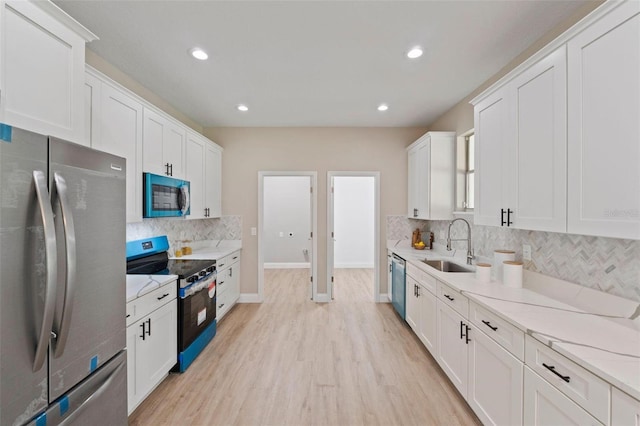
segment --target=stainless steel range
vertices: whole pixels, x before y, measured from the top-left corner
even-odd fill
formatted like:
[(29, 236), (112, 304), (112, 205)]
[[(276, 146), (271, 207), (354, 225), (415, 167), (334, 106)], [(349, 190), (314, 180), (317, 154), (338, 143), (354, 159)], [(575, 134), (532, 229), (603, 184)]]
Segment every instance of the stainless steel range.
[(146, 275), (178, 275), (178, 339), (177, 344), (178, 356), (176, 369), (181, 372), (185, 371), (216, 334), (216, 261), (210, 260), (169, 259), (167, 251), (169, 247), (167, 236), (163, 236), (127, 242), (127, 274)]

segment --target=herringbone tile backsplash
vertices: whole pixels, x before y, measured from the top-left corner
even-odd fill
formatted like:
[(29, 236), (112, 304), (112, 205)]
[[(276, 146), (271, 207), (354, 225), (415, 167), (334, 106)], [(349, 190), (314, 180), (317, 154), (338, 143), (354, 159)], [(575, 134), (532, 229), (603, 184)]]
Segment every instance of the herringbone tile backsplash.
[[(524, 262), (526, 269), (547, 275), (636, 301), (640, 301), (640, 241), (535, 231), (520, 230), (505, 228), (473, 225), (473, 216), (464, 216), (472, 225), (472, 244), (476, 255), (492, 258), (494, 249), (507, 249), (514, 250), (518, 259), (522, 259), (522, 246), (526, 244), (531, 246), (533, 260)], [(434, 232), (436, 243), (445, 245), (448, 221), (420, 221), (409, 219), (403, 216), (387, 216), (387, 239), (409, 239), (414, 228)], [(466, 225), (457, 222), (452, 228), (452, 238), (466, 238)], [(452, 242), (453, 248), (466, 250), (466, 242)]]

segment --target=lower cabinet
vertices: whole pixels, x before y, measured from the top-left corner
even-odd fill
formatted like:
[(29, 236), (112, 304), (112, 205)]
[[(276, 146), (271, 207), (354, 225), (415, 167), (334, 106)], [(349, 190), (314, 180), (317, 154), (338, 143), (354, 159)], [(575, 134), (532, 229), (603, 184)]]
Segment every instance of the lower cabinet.
[(441, 367), (463, 397), (467, 398), (468, 378), (468, 353), (467, 334), (469, 329), (465, 319), (442, 301), (437, 300), (437, 323), (438, 331), (437, 356), (436, 358)]
[(470, 337), (468, 358), (469, 358), (467, 401), (484, 425), (522, 425), (523, 383), (523, 362), (512, 355), (480, 330), (474, 329)]
[(437, 337), (437, 300), (435, 295), (428, 290), (423, 285), (419, 284), (417, 293), (419, 310), (418, 325), (417, 334), (419, 338), (428, 350), (432, 353), (436, 353)]
[[(129, 415), (145, 399), (166, 376), (171, 368), (176, 364), (177, 356), (177, 305), (174, 293), (171, 300), (151, 312), (140, 312), (139, 319), (127, 327), (127, 357), (128, 369), (127, 373), (128, 409)], [(155, 299), (164, 296), (155, 292), (148, 295)], [(175, 282), (169, 285), (175, 287)]]
[(558, 425), (579, 425), (583, 426), (590, 425), (602, 425), (602, 424), (553, 386), (528, 367), (524, 368), (524, 424), (527, 425), (553, 426)]
[(217, 272), (216, 318), (219, 322), (238, 301), (240, 294), (240, 259), (241, 261), (240, 250), (219, 260), (216, 265), (221, 268)]
[(408, 275), (406, 277), (406, 295), (405, 316), (405, 320), (417, 336), (419, 333), (419, 312), (418, 291), (419, 285), (415, 279)]
[(636, 400), (630, 396), (615, 388), (612, 389), (611, 412), (611, 424), (615, 426), (620, 425), (627, 425), (631, 426), (640, 425), (640, 401)]

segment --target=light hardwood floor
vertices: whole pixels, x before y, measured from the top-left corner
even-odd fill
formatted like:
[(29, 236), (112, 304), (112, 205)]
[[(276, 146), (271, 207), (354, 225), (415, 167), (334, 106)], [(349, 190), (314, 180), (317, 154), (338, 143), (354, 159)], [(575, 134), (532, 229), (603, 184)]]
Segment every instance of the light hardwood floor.
[(308, 300), (308, 271), (295, 270), (265, 270), (265, 302), (261, 304), (244, 304), (236, 306), (219, 325), (216, 337), (184, 374), (171, 374), (139, 407), (129, 418), (131, 425), (461, 425), (481, 424), (426, 350), (388, 303), (373, 304), (371, 270), (336, 270), (335, 301), (327, 304), (317, 304)]

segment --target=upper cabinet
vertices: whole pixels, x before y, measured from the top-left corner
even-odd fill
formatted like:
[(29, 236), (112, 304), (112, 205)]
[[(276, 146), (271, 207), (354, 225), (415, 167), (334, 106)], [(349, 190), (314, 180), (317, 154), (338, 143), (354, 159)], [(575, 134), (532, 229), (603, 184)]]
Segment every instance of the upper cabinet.
[(455, 200), (455, 132), (428, 132), (407, 148), (408, 162), (408, 194), (407, 217), (417, 219), (443, 220), (452, 218)]
[(568, 144), (569, 163), (568, 207), (569, 211), (567, 229), (569, 233), (640, 239), (640, 1), (628, 1), (581, 32), (568, 43), (569, 94), (568, 101)]
[(90, 144), (85, 138), (84, 100), (85, 43), (98, 38), (49, 1), (14, 1), (6, 0), (1, 2), (0, 17), (2, 24), (0, 28), (0, 121), (11, 125), (47, 135), (51, 135), (85, 145)]
[(473, 100), (476, 138), (476, 194), (475, 223), (480, 225), (507, 226), (523, 229), (636, 239), (640, 239), (640, 140), (640, 36), (640, 1), (608, 2)]
[(184, 162), (186, 142), (186, 130), (180, 125), (153, 110), (145, 106), (143, 116), (143, 167), (144, 171), (160, 175), (164, 175), (180, 179), (185, 178), (184, 167)]
[(191, 210), (190, 219), (221, 217), (221, 167), (222, 149), (204, 137), (194, 132), (188, 132), (186, 148), (186, 180), (190, 181), (191, 195)]
[(475, 105), (476, 156), (476, 193), (475, 224), (503, 226), (525, 229), (561, 232), (566, 230), (566, 124), (566, 60), (565, 47), (562, 46)]

